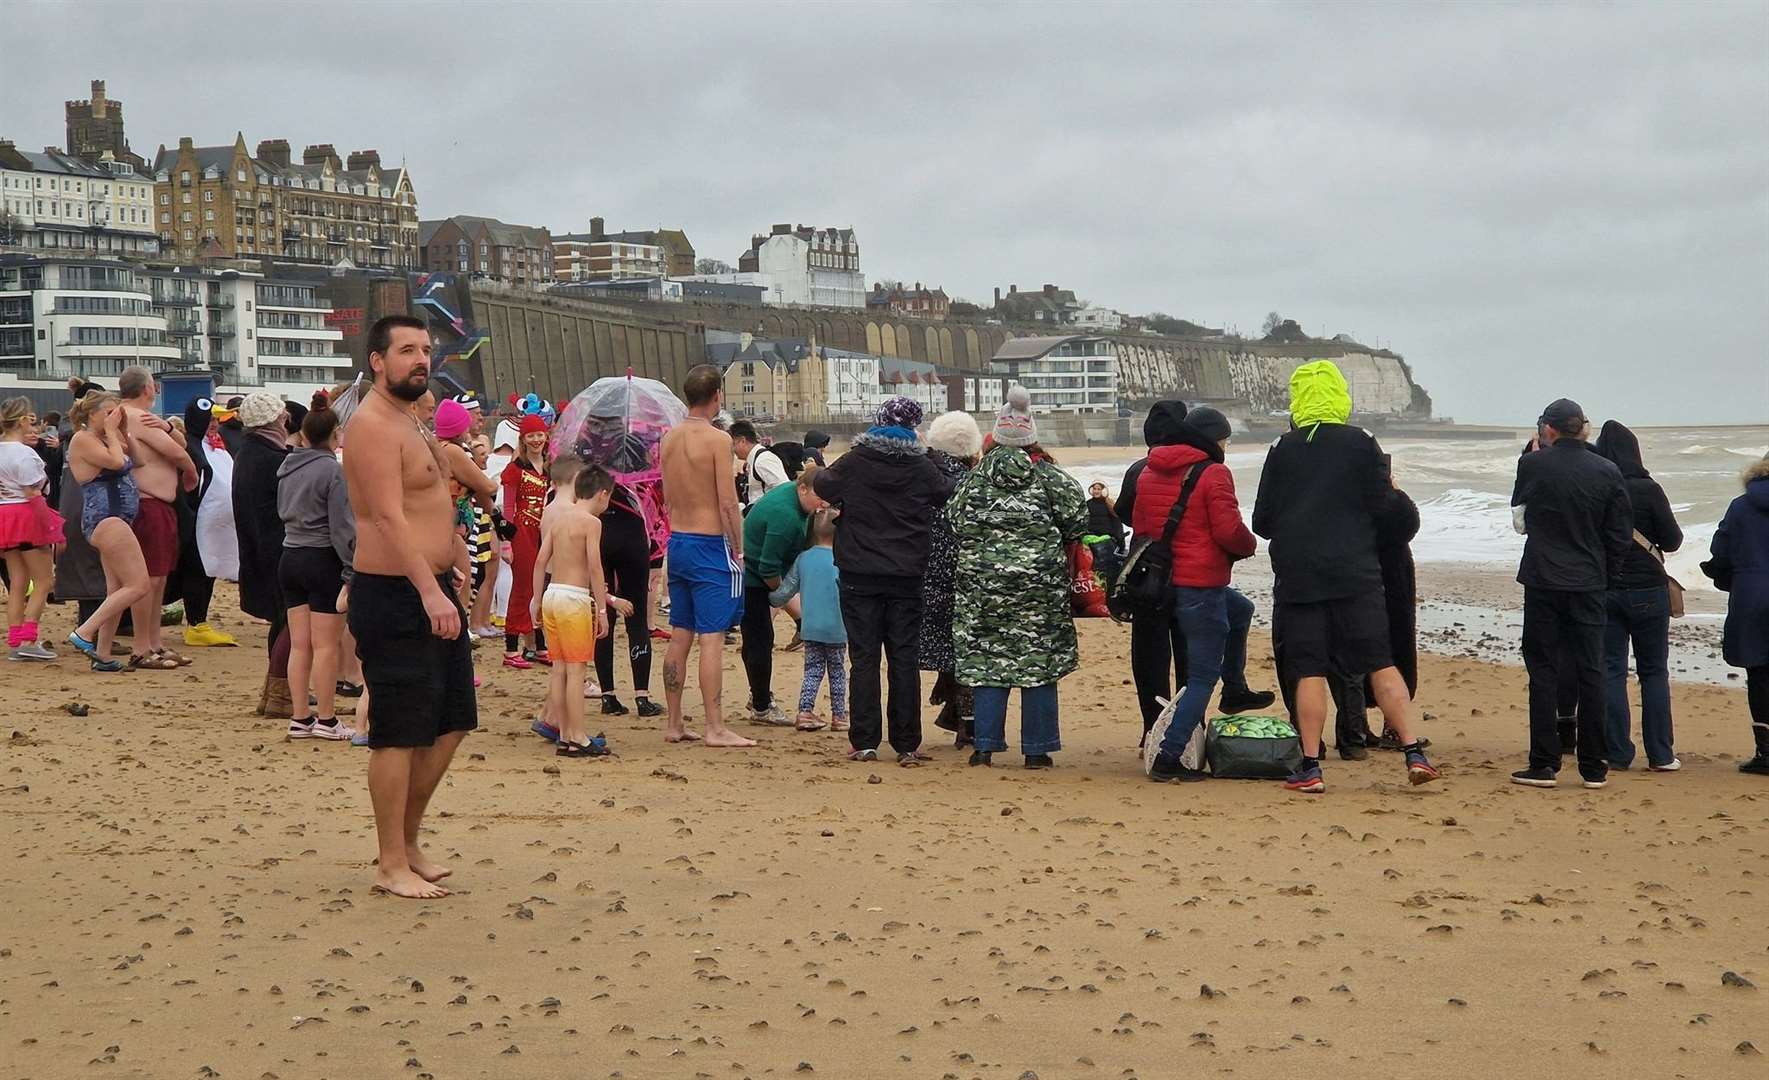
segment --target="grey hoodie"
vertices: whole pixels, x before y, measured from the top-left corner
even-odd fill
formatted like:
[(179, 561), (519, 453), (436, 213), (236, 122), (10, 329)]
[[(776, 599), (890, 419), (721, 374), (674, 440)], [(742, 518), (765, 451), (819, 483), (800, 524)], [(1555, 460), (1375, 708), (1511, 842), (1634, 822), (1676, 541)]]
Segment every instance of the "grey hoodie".
[(356, 534), (356, 528), (340, 463), (331, 452), (307, 448), (292, 450), (278, 468), (278, 512), (285, 525), (284, 546), (288, 548), (333, 548), (343, 563), (347, 574), (352, 566)]

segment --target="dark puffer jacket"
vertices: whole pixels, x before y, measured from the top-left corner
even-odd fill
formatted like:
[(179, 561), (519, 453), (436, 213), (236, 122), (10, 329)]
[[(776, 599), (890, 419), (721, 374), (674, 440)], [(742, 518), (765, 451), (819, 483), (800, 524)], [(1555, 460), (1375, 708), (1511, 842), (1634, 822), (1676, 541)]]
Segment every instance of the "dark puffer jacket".
[(852, 449), (813, 476), (814, 492), (840, 510), (833, 554), (845, 587), (918, 591), (929, 555), (930, 529), (936, 511), (948, 501), (956, 484), (929, 460), (926, 447), (917, 441), (870, 433), (856, 437)]
[(1729, 591), (1728, 608), (1722, 639), (1724, 661), (1731, 665), (1748, 669), (1769, 665), (1769, 457), (1747, 470), (1744, 493), (1733, 500), (1712, 539), (1710, 560), (1701, 566), (1721, 590)]

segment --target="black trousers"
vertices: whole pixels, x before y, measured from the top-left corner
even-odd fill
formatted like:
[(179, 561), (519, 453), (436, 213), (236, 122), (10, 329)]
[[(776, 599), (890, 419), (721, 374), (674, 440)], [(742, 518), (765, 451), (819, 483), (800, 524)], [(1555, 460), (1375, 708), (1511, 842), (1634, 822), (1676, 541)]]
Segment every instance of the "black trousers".
[[(882, 722), (888, 717), (889, 745), (900, 755), (918, 750), (922, 741), (917, 647), (923, 605), (918, 579), (907, 579), (904, 589), (888, 590), (870, 586), (856, 588), (844, 580), (841, 584), (841, 609), (848, 637), (849, 660), (850, 742), (854, 750), (876, 749), (880, 746)], [(888, 697), (881, 708), (881, 655), (888, 669)]]
[[(1188, 677), (1185, 642), (1176, 620), (1170, 617), (1160, 618), (1138, 618), (1131, 621), (1130, 648), (1131, 668), (1145, 735), (1152, 728), (1162, 709), (1159, 699), (1171, 699), (1174, 686), (1184, 687)], [(1175, 683), (1168, 682), (1168, 666), (1173, 666)]]
[(773, 705), (773, 697), (771, 688), (772, 658), (775, 641), (772, 611), (768, 601), (770, 590), (764, 587), (745, 585), (744, 608), (741, 624), (741, 655), (750, 687), (750, 701), (754, 710), (765, 711)]
[(1769, 665), (1746, 668), (1747, 688), (1747, 701), (1756, 741), (1757, 752), (1769, 752)]
[(1605, 594), (1558, 591), (1525, 587), (1521, 654), (1529, 677), (1530, 767), (1558, 771), (1562, 746), (1558, 727), (1560, 682), (1564, 668), (1569, 664), (1577, 676), (1577, 754), (1581, 776), (1597, 780), (1607, 775), (1604, 734), (1603, 638), (1606, 619)]
[[(635, 693), (648, 692), (652, 652), (649, 623), (648, 585), (649, 579), (648, 548), (642, 543), (635, 549), (629, 545), (611, 547), (605, 532), (602, 556), (605, 581), (609, 593), (633, 604), (634, 614), (623, 619), (625, 628)], [(604, 693), (614, 693), (614, 636), (612, 626), (609, 634), (597, 640), (594, 656), (596, 678)]]

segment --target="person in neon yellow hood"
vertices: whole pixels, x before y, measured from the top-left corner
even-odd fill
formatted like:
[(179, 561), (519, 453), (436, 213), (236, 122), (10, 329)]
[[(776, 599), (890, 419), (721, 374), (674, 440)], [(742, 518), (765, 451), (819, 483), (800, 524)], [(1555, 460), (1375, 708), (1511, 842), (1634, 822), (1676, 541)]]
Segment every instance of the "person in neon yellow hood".
[(1439, 777), (1413, 732), (1409, 689), (1395, 665), (1377, 545), (1376, 515), (1385, 505), (1393, 483), (1386, 456), (1371, 433), (1349, 424), (1352, 402), (1344, 377), (1331, 361), (1317, 360), (1299, 366), (1290, 379), (1293, 429), (1271, 445), (1262, 471), (1251, 523), (1252, 531), (1266, 538), (1274, 574), (1273, 637), (1283, 683), (1295, 687), (1293, 717), (1301, 739), (1302, 764), (1285, 783), (1287, 790), (1314, 795), (1326, 790), (1320, 764), (1329, 693), (1328, 679), (1338, 673), (1353, 678), (1368, 676), (1383, 717), (1402, 744), (1408, 778), (1415, 786)]
[(1352, 409), (1352, 401), (1347, 381), (1337, 367), (1329, 360), (1315, 360), (1299, 366), (1290, 376), (1291, 421), (1297, 429), (1310, 429), (1309, 440), (1313, 437), (1313, 429), (1323, 424), (1348, 424)]

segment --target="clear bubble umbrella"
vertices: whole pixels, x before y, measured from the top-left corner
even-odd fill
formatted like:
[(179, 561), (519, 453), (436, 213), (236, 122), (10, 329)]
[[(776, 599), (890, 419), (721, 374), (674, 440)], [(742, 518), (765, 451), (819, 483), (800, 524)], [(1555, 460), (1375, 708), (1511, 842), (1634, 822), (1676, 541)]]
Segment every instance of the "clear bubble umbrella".
[(600, 378), (575, 396), (560, 415), (549, 440), (549, 458), (572, 452), (587, 463), (605, 466), (625, 491), (617, 493), (644, 521), (656, 555), (661, 555), (669, 533), (667, 513), (662, 500), (658, 450), (665, 434), (686, 419), (688, 409), (664, 382), (632, 375), (630, 368), (627, 375)]

